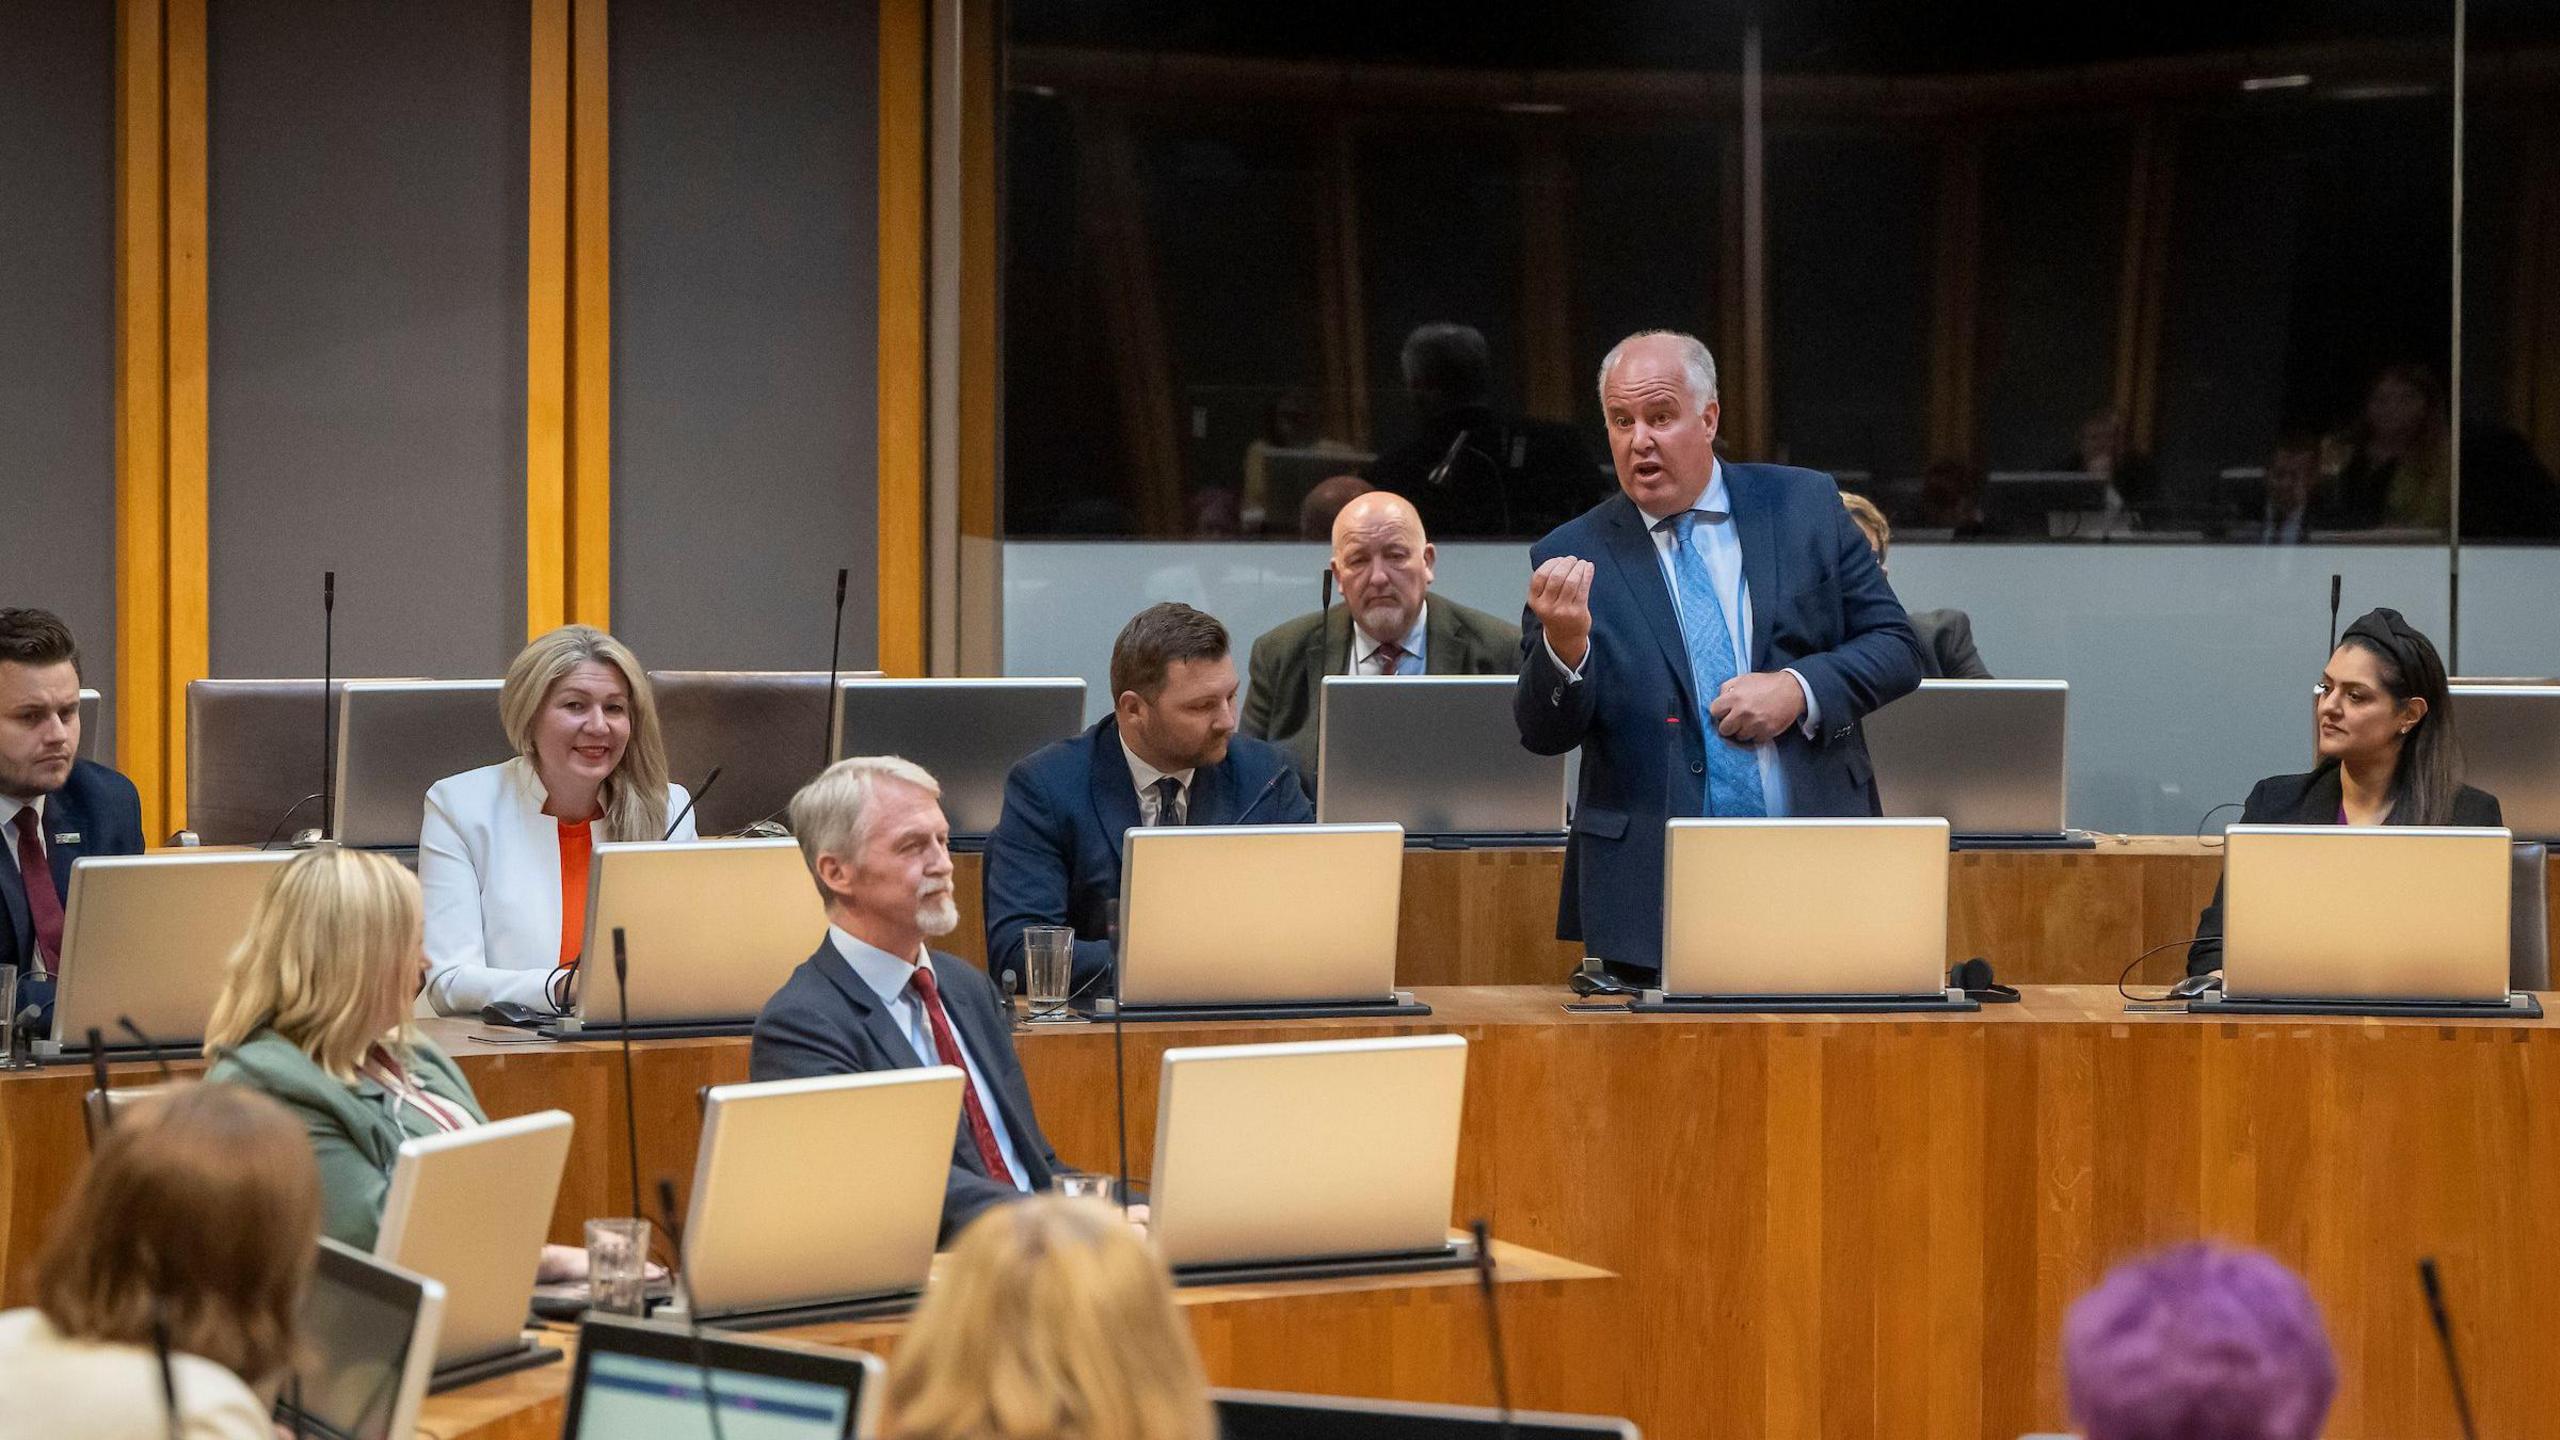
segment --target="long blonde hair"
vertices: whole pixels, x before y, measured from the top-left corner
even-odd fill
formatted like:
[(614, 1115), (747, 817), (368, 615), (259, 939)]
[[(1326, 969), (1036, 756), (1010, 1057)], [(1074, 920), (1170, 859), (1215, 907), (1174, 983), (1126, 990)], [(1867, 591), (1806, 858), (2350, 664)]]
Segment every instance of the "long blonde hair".
[(630, 733), (622, 758), (600, 788), (603, 830), (598, 838), (611, 841), (657, 841), (664, 835), (667, 820), (668, 770), (661, 728), (648, 675), (632, 652), (612, 635), (590, 626), (573, 624), (559, 627), (531, 641), (510, 665), (502, 683), (500, 700), (502, 725), (515, 750), (530, 761), (535, 757), (535, 724), (554, 686), (581, 663), (601, 663), (619, 672), (630, 696)]
[(162, 1333), (170, 1350), (217, 1362), (255, 1388), (290, 1362), (300, 1306), (316, 1251), (322, 1204), (316, 1161), (304, 1130), (279, 1103), (245, 1086), (188, 1084), (119, 1112), (72, 1196), (58, 1210), (37, 1265), (37, 1305), (60, 1332), (74, 1339), (147, 1347)]
[(225, 984), (208, 1026), (206, 1048), (213, 1053), (237, 1047), (262, 1027), (276, 1031), (334, 1077), (352, 1083), (357, 1065), (375, 1043), (412, 1044), (409, 1023), (421, 944), (422, 901), (418, 880), (386, 855), (327, 846), (296, 856), (271, 880), (252, 913), (248, 932), (229, 957)]
[(1215, 1427), (1201, 1367), (1165, 1268), (1116, 1211), (1092, 1201), (1036, 1196), (992, 1208), (968, 1226), (930, 1286), (910, 1330), (894, 1354), (886, 1400), (890, 1440), (1213, 1440)]

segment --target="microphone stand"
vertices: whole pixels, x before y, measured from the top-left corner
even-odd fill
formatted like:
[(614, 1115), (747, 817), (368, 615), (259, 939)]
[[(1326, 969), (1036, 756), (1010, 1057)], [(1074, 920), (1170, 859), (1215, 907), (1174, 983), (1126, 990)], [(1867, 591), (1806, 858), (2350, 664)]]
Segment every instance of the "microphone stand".
[(624, 1089), (624, 1111), (629, 1190), (632, 1217), (643, 1217), (637, 1145), (636, 1104), (633, 1075), (631, 1024), (627, 1000), (627, 959), (624, 927), (616, 926), (612, 932), (613, 968), (616, 985), (621, 1066)]
[(662, 837), (662, 843), (671, 839), (686, 818), (692, 814), (701, 799), (708, 794), (722, 774), (723, 767), (715, 766), (696, 789), (689, 796), (686, 804), (671, 821)]
[(2442, 1292), (2434, 1257), (2423, 1257), (2418, 1262), (2418, 1271), (2433, 1328), (2439, 1340), (2462, 1436), (2467, 1440), (2477, 1440), (2477, 1434)]
[(323, 684), (320, 698), (323, 711), (323, 766), (319, 838), (326, 841), (334, 835), (334, 710), (330, 695), (334, 674), (334, 570), (324, 571), (324, 629)]
[[(707, 1360), (699, 1317), (688, 1289), (685, 1317), (712, 1440), (726, 1440), (719, 1403), (714, 1386), (714, 1374)], [(682, 1227), (677, 1211), (673, 1181), (663, 1175), (655, 1182), (661, 1221), (668, 1231), (679, 1272), (686, 1268)]]
[(831, 651), (825, 703), (825, 733), (822, 737), (821, 772), (833, 763), (839, 739), (840, 713), (838, 688), (839, 684), (843, 614), (846, 602), (849, 573), (848, 568), (838, 568), (835, 585), (834, 617), (831, 633)]
[(1493, 1382), (1499, 1411), (1501, 1440), (1513, 1440), (1515, 1419), (1496, 1294), (1495, 1269), (1490, 1247), (1489, 1224), (1479, 1216), (1470, 1225), (1475, 1247), (1475, 1267), (1483, 1303)]

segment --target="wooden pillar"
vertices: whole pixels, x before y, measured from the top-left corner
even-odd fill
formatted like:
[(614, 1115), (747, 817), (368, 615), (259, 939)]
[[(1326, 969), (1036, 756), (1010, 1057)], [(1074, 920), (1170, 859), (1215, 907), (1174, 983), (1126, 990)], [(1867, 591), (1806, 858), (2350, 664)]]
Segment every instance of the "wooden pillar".
[(526, 439), (526, 625), (529, 638), (567, 622), (610, 625), (610, 268), (607, 0), (532, 0), (528, 188)]
[(1983, 155), (1980, 132), (1967, 129), (1946, 136), (1940, 146), (1932, 305), (1932, 343), (1928, 456), (1932, 460), (1973, 461), (1977, 447), (1977, 386), (1979, 370), (1980, 263)]
[(928, 0), (880, 0), (879, 15), (878, 127), (877, 516), (877, 666), (892, 676), (925, 674), (926, 633), (927, 143)]
[(1074, 129), (1080, 175), (1077, 190), (1078, 223), (1084, 231), (1085, 251), (1097, 266), (1123, 432), (1132, 473), (1129, 487), (1142, 534), (1157, 537), (1179, 536), (1186, 528), (1181, 448), (1177, 433), (1177, 392), (1160, 310), (1150, 236), (1132, 136), (1126, 116), (1113, 108), (1078, 106)]

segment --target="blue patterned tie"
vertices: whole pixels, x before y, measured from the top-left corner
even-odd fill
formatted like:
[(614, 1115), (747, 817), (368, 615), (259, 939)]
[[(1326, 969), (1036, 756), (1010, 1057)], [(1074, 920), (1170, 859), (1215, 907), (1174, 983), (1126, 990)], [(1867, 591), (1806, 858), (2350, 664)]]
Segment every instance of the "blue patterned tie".
[(1705, 711), (1725, 683), (1738, 673), (1727, 619), (1706, 559), (1693, 535), (1699, 512), (1692, 509), (1657, 523), (1674, 529), (1674, 565), (1686, 647), (1699, 702), (1707, 767), (1705, 814), (1723, 817), (1765, 817), (1768, 812), (1757, 758), (1753, 751), (1718, 735)]

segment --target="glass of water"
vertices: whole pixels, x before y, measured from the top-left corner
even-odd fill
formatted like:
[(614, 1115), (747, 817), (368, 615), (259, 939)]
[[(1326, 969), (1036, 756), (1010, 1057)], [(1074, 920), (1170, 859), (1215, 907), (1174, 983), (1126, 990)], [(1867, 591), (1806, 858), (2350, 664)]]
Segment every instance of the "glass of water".
[(636, 1317), (645, 1315), (650, 1222), (641, 1218), (605, 1218), (586, 1221), (585, 1236), (589, 1267), (590, 1309), (596, 1313)]
[(1036, 924), (1024, 930), (1028, 992), (1033, 1020), (1066, 1018), (1068, 1004), (1075, 936), (1071, 927)]

